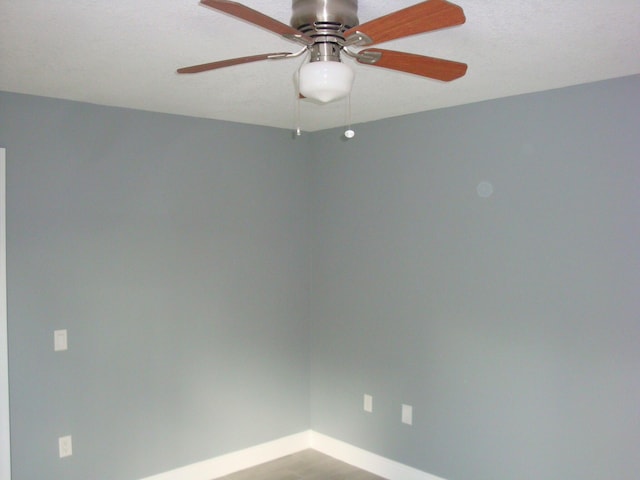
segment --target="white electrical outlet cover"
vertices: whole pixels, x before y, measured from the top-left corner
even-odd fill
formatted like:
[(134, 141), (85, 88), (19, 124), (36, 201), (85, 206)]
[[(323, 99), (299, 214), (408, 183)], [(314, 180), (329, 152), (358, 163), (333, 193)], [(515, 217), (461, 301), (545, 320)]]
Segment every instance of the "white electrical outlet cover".
[(402, 423), (409, 425), (412, 425), (412, 406), (403, 404), (402, 407), (402, 413), (401, 417), (402, 419)]
[(373, 411), (373, 400), (372, 396), (368, 394), (364, 394), (364, 398), (363, 407), (364, 411), (370, 413)]
[(67, 332), (67, 329), (62, 330), (54, 330), (54, 351), (64, 351), (68, 349)]
[(69, 436), (59, 437), (59, 454), (60, 458), (68, 457), (72, 455), (72, 438), (69, 434)]

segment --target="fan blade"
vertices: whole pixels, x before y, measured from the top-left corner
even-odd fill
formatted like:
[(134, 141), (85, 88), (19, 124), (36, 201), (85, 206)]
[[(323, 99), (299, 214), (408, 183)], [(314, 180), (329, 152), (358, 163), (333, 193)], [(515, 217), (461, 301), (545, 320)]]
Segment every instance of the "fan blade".
[(366, 56), (367, 52), (381, 54), (381, 57), (373, 63), (364, 59), (357, 58), (359, 63), (405, 72), (443, 81), (451, 81), (464, 76), (467, 70), (467, 64), (436, 58), (402, 52), (374, 48), (361, 50), (358, 54)]
[(231, 59), (209, 63), (186, 67), (178, 69), (176, 73), (185, 74), (189, 74), (202, 72), (226, 67), (241, 64), (265, 60), (285, 58), (293, 54), (285, 52), (281, 53), (261, 54), (259, 55), (249, 56)]
[(313, 39), (292, 27), (270, 17), (262, 13), (236, 2), (224, 0), (200, 0), (202, 4), (258, 26), (290, 39), (295, 40), (308, 45), (313, 44)]
[(466, 21), (462, 8), (444, 0), (429, 0), (410, 7), (403, 9), (354, 27), (346, 31), (344, 35), (345, 39), (357, 32), (364, 33), (373, 41), (367, 45), (385, 42), (395, 39), (462, 24)]

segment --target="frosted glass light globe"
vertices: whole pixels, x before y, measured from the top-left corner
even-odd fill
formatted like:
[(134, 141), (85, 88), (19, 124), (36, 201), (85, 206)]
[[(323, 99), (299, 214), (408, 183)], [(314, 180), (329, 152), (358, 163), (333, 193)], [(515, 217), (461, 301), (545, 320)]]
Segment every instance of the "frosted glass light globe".
[(334, 61), (319, 61), (304, 64), (301, 68), (299, 74), (299, 91), (303, 96), (323, 103), (327, 103), (347, 96), (351, 90), (354, 78), (353, 70), (348, 66), (340, 62)]

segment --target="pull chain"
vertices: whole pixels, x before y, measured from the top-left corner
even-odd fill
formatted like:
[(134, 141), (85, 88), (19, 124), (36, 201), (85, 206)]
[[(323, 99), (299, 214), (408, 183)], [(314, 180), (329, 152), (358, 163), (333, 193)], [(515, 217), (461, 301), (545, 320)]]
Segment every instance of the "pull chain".
[(297, 137), (301, 136), (300, 117), (300, 96), (296, 88), (295, 110), (295, 134)]
[(351, 127), (351, 93), (348, 94), (346, 101), (346, 122), (347, 127), (344, 133), (344, 135), (347, 139), (351, 139), (355, 136), (355, 132), (354, 131)]
[(295, 136), (298, 137), (302, 135), (301, 124), (301, 118), (300, 107), (301, 103), (300, 86), (299, 78), (300, 74), (300, 70), (302, 66), (308, 59), (308, 55), (309, 54), (305, 55), (303, 60), (300, 64), (295, 74), (295, 87), (294, 91), (295, 97)]

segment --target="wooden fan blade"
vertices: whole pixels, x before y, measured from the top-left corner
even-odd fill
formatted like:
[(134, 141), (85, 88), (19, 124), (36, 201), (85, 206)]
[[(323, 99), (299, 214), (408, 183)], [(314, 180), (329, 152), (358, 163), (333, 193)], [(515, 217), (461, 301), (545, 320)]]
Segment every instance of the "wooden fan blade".
[(422, 76), (443, 81), (451, 81), (464, 76), (467, 70), (467, 64), (437, 58), (395, 51), (374, 48), (361, 50), (358, 54), (365, 54), (368, 52), (381, 54), (381, 58), (374, 63), (371, 63), (358, 59), (360, 63), (404, 72)]
[(178, 69), (176, 73), (187, 74), (197, 73), (226, 67), (241, 64), (265, 60), (284, 58), (293, 54), (284, 52), (282, 53), (261, 54), (259, 55), (249, 56), (231, 59), (209, 63), (186, 67)]
[(372, 45), (408, 36), (462, 24), (466, 21), (462, 8), (445, 0), (428, 0), (418, 4), (395, 12), (354, 27), (346, 31), (344, 35), (346, 39), (357, 32), (362, 32), (373, 40)]
[(297, 39), (304, 39), (303, 43), (312, 44), (314, 40), (292, 27), (262, 13), (236, 2), (224, 0), (201, 0), (201, 4), (223, 12), (283, 36), (289, 39), (293, 37)]

